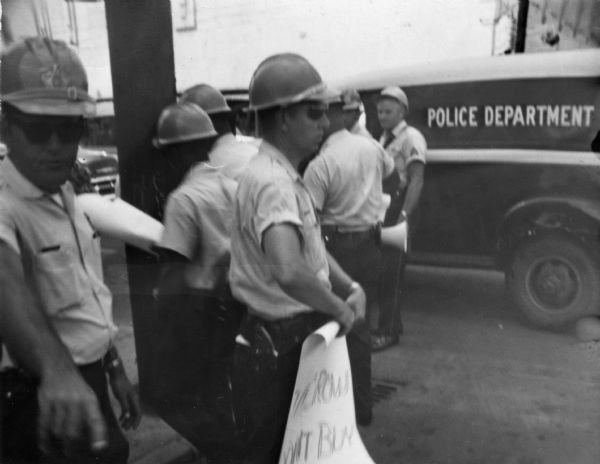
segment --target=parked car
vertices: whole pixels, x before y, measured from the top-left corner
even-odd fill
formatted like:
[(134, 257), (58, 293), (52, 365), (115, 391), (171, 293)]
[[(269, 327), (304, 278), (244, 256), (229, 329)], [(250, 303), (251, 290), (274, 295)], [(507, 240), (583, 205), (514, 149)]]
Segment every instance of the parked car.
[[(71, 180), (77, 193), (92, 192), (110, 196), (118, 195), (119, 174), (118, 167), (118, 158), (116, 154), (101, 150), (79, 146), (77, 157), (72, 173)], [(6, 145), (0, 141), (0, 161), (4, 159), (8, 152)]]
[(73, 170), (73, 174), (71, 179), (77, 193), (89, 192), (93, 192), (105, 195), (113, 196), (118, 194), (119, 175), (118, 158), (116, 154), (101, 150), (80, 146), (78, 151), (77, 160)]
[(508, 291), (529, 322), (539, 327), (558, 328), (584, 315), (600, 313), (600, 155), (590, 150), (591, 143), (600, 128), (600, 49), (496, 57), (411, 67), (359, 76), (336, 84), (359, 89), (365, 105), (369, 130), (377, 137), (382, 132), (377, 120), (376, 103), (380, 89), (387, 85), (400, 85), (408, 95), (410, 107), (408, 121), (423, 133), (429, 145), (425, 181), (417, 218), (412, 225), (410, 263), (448, 266), (494, 268), (505, 272)]

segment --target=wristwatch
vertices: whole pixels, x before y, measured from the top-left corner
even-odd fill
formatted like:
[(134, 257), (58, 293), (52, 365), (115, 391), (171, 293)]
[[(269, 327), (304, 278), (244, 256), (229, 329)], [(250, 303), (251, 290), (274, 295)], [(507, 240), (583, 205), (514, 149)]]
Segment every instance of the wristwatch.
[(103, 360), (103, 364), (106, 371), (112, 371), (122, 365), (122, 362), (117, 352), (115, 356), (110, 355), (112, 354), (110, 350), (109, 351), (105, 356)]

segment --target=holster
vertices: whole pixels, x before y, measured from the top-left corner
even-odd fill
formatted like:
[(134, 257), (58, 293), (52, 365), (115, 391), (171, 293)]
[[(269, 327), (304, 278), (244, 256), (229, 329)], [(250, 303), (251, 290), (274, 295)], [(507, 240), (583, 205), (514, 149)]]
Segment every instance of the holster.
[(276, 370), (278, 358), (303, 342), (309, 334), (328, 321), (327, 316), (316, 312), (298, 314), (297, 316), (277, 321), (267, 321), (248, 314), (241, 324), (240, 333), (250, 343), (250, 348), (259, 365)]

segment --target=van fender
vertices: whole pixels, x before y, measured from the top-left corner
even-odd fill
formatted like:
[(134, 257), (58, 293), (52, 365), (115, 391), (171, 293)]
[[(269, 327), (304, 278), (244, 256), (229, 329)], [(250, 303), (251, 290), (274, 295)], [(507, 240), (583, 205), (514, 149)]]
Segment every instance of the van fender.
[(521, 201), (512, 206), (504, 215), (498, 248), (500, 252), (499, 259), (501, 265), (505, 262), (506, 258), (519, 242), (541, 233), (554, 231), (562, 233), (567, 233), (576, 237), (584, 243), (597, 245), (600, 238), (600, 201), (572, 196), (549, 195), (529, 198)]

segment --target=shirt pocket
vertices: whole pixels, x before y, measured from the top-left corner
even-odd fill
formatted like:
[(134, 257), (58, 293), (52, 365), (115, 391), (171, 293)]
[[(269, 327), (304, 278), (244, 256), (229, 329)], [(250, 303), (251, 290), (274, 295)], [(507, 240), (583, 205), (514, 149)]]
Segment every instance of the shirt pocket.
[(60, 248), (44, 251), (40, 251), (35, 258), (35, 265), (36, 277), (40, 300), (44, 309), (48, 314), (53, 315), (67, 308), (80, 304), (81, 300), (81, 294), (74, 264), (70, 255), (66, 250)]
[(321, 257), (321, 249), (323, 246), (319, 222), (316, 214), (311, 205), (299, 205), (299, 211), (301, 216), (304, 253), (309, 260), (309, 264), (314, 265), (318, 264)]

